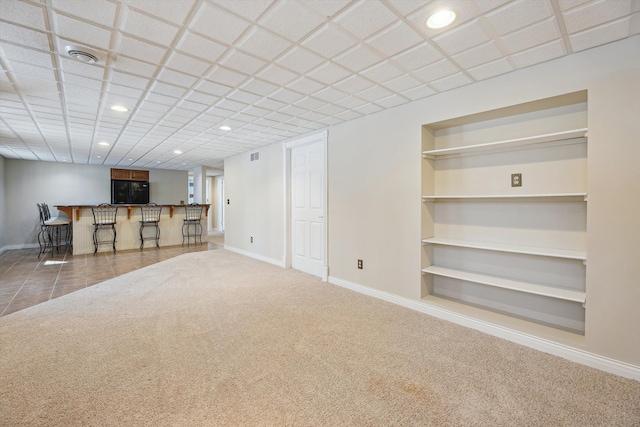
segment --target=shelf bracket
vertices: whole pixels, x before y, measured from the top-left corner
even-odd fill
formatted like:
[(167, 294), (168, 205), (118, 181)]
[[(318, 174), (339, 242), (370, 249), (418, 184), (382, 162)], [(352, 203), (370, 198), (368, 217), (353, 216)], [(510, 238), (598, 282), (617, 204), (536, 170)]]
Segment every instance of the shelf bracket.
[(583, 265), (587, 266), (587, 259), (584, 259), (583, 261)]

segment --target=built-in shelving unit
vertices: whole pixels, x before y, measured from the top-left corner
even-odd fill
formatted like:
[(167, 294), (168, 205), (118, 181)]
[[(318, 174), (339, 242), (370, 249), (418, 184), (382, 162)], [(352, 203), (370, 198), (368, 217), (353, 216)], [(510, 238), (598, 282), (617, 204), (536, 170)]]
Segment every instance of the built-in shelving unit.
[[(425, 302), (448, 307), (467, 315), (476, 315), (484, 310), (495, 315), (478, 316), (484, 318), (500, 317), (502, 323), (511, 316), (519, 327), (531, 321), (532, 331), (544, 327), (583, 336), (587, 295), (586, 291), (587, 137), (587, 102), (586, 91), (430, 124), (423, 125), (422, 212), (422, 295)], [(514, 174), (521, 177), (520, 186), (512, 186)]]
[(452, 246), (492, 251), (514, 253), (539, 256), (562, 258), (586, 261), (586, 251), (569, 250), (554, 248), (546, 248), (531, 246), (508, 244), (489, 242), (482, 242), (445, 238), (429, 238), (421, 240), (425, 244)]
[(543, 144), (565, 142), (573, 142), (578, 143), (586, 137), (588, 128), (581, 128), (571, 130), (540, 135), (511, 139), (500, 141), (456, 147), (423, 151), (423, 156), (435, 158), (441, 156), (459, 154), (484, 153), (503, 151), (516, 147), (531, 146), (538, 144)]

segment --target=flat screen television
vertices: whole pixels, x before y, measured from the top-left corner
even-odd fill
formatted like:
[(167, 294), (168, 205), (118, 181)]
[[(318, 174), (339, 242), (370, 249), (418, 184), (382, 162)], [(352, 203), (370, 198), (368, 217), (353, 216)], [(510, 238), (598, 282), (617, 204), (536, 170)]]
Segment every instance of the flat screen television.
[(145, 204), (149, 203), (149, 190), (150, 186), (149, 182), (145, 181), (112, 180), (111, 184), (111, 204)]

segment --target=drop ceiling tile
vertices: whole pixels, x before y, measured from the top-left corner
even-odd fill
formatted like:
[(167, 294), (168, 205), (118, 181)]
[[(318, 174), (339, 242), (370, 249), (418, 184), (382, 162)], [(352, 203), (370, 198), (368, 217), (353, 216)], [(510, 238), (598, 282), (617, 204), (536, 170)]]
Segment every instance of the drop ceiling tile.
[(228, 48), (221, 44), (208, 39), (190, 31), (185, 31), (176, 46), (179, 51), (213, 62), (217, 61)]
[(387, 89), (383, 87), (379, 86), (375, 86), (373, 87), (357, 93), (357, 96), (371, 102), (374, 102), (379, 99), (385, 98), (392, 95), (393, 93)]
[(166, 49), (123, 35), (122, 36), (122, 40), (120, 44), (119, 52), (124, 55), (128, 56), (137, 60), (145, 61), (153, 64), (157, 64), (161, 63), (163, 58), (166, 53)]
[(57, 91), (57, 87), (55, 79), (41, 79), (25, 74), (19, 74), (14, 76), (18, 88), (23, 92), (28, 92), (39, 91), (41, 96), (50, 95), (50, 98), (58, 98)]
[(206, 79), (224, 85), (228, 86), (235, 87), (246, 81), (250, 78), (248, 74), (243, 73), (233, 70), (217, 66), (207, 75)]
[(216, 0), (216, 5), (221, 7), (253, 21), (260, 17), (264, 13), (266, 9), (274, 3), (274, 0), (255, 0), (249, 1), (227, 0)]
[(551, 2), (545, 1), (518, 0), (509, 3), (502, 7), (486, 14), (485, 17), (500, 36), (520, 29), (555, 15), (552, 7)]
[(142, 90), (146, 88), (147, 84), (149, 83), (149, 79), (148, 79), (133, 75), (116, 71), (112, 73), (111, 83), (118, 84), (131, 87)]
[(354, 108), (354, 111), (358, 112), (364, 115), (372, 114), (383, 110), (383, 108), (373, 103), (369, 103), (358, 107)]
[(282, 57), (276, 60), (277, 63), (295, 73), (303, 74), (321, 64), (324, 60), (322, 57), (301, 47), (296, 47)]
[(318, 100), (320, 99), (309, 97), (311, 96), (306, 96), (305, 98), (295, 102), (294, 106), (304, 109), (305, 111), (296, 115), (301, 116), (306, 115), (309, 110), (314, 110), (323, 106), (325, 102)]
[(474, 20), (462, 25), (461, 25), (449, 31), (447, 31), (437, 36), (432, 39), (438, 46), (448, 54), (453, 55), (491, 40), (482, 27), (478, 24), (476, 20)]
[(266, 62), (262, 60), (246, 54), (235, 49), (231, 54), (221, 61), (221, 64), (231, 69), (245, 74), (252, 75), (266, 65)]
[(357, 3), (343, 14), (335, 20), (336, 22), (345, 29), (361, 39), (365, 39), (383, 29), (399, 19), (397, 16), (381, 2), (377, 1), (365, 1), (356, 2)]
[(115, 94), (125, 96), (133, 100), (134, 100), (142, 96), (144, 87), (141, 89), (135, 89), (130, 87), (112, 83), (109, 85), (108, 92), (111, 94)]
[(252, 28), (249, 34), (243, 37), (243, 41), (238, 43), (237, 47), (244, 51), (266, 60), (270, 61), (274, 59), (284, 51), (290, 47), (291, 43), (280, 37), (260, 28)]
[(197, 91), (190, 91), (185, 98), (185, 101), (190, 101), (210, 106), (216, 103), (220, 98), (212, 95)]
[(6, 43), (0, 43), (0, 56), (13, 60), (40, 67), (44, 67), (53, 68), (53, 55), (49, 53), (41, 52), (31, 49), (27, 49), (23, 47), (20, 47)]
[[(331, 87), (326, 88), (321, 90), (313, 94), (313, 97), (320, 99), (327, 102), (335, 102), (348, 96), (349, 95), (339, 90), (335, 89)], [(296, 104), (305, 108), (305, 104), (300, 103)]]
[(514, 0), (483, 0), (481, 1), (473, 1), (473, 6), (479, 10), (483, 14), (499, 7)]
[(271, 94), (270, 98), (283, 102), (288, 103), (293, 103), (305, 97), (305, 95), (290, 90), (285, 88), (281, 88), (281, 89)]
[(158, 20), (154, 18), (129, 8), (124, 25), (124, 32), (150, 41), (164, 45), (169, 45), (172, 41), (178, 31), (178, 27)]
[(235, 16), (209, 3), (203, 2), (200, 7), (192, 24), (191, 29), (205, 36), (229, 45), (233, 43), (249, 26), (249, 22)]
[(385, 82), (384, 85), (386, 88), (390, 89), (395, 92), (400, 92), (423, 84), (422, 82), (416, 79), (409, 75), (403, 75), (396, 78)]
[(65, 84), (74, 85), (90, 89), (97, 91), (101, 91), (102, 89), (103, 81), (99, 80), (90, 79), (70, 74), (63, 74), (63, 80)]
[(233, 88), (231, 87), (220, 84), (219, 83), (206, 80), (203, 80), (193, 87), (195, 89), (206, 94), (211, 95), (218, 97), (222, 97), (231, 92)]
[(407, 71), (413, 71), (435, 62), (443, 58), (442, 54), (434, 47), (428, 43), (424, 43), (407, 51), (395, 56), (392, 58), (393, 62)]
[(426, 83), (443, 78), (443, 77), (454, 74), (461, 71), (447, 59), (444, 59), (415, 71), (411, 74)]
[(353, 0), (324, 0), (320, 1), (314, 0), (299, 0), (301, 3), (317, 12), (320, 15), (328, 18), (334, 15), (338, 12), (343, 9), (350, 4), (354, 3)]
[(635, 0), (635, 9), (632, 5), (632, 0), (618, 0), (616, 1), (606, 1), (592, 2), (563, 13), (563, 17), (568, 34), (573, 34), (577, 32), (609, 22), (625, 16), (633, 11), (638, 12), (640, 8)]
[(86, 45), (91, 47), (95, 47), (99, 49), (107, 49), (110, 47), (111, 31), (105, 29), (91, 24), (56, 13), (54, 13), (54, 20), (55, 30), (61, 37), (70, 39), (80, 45)]
[(46, 8), (32, 4), (14, 1), (2, 3), (2, 19), (11, 22), (24, 26), (39, 30), (47, 30), (45, 22), (45, 18)]
[(54, 10), (62, 12), (68, 15), (72, 15), (81, 18), (86, 21), (91, 21), (106, 26), (112, 26), (114, 23), (117, 10), (117, 5), (110, 2), (90, 2), (83, 0), (52, 0), (52, 5)]
[(367, 41), (367, 43), (387, 56), (393, 56), (415, 46), (424, 41), (423, 37), (418, 34), (412, 29), (402, 22), (398, 22), (397, 24), (377, 35), (373, 38)]
[(351, 72), (331, 62), (328, 62), (317, 68), (308, 74), (310, 77), (325, 84), (326, 85), (330, 85), (352, 74)]
[(424, 98), (432, 95), (436, 93), (435, 91), (426, 85), (423, 85), (401, 92), (402, 95), (412, 100), (416, 100)]
[(503, 58), (490, 62), (470, 69), (466, 71), (477, 81), (487, 79), (499, 75), (513, 71), (513, 67), (512, 67), (507, 59)]
[(543, 45), (518, 53), (511, 56), (513, 62), (517, 68), (522, 68), (556, 58), (566, 54), (566, 51), (562, 40), (558, 40), (547, 44)]
[(325, 86), (320, 83), (310, 79), (306, 77), (301, 77), (286, 85), (286, 87), (290, 89), (306, 95), (317, 91), (323, 88)]
[(292, 42), (298, 42), (304, 36), (311, 32), (323, 22), (323, 18), (314, 12), (297, 2), (281, 2), (273, 7), (269, 11), (259, 22), (264, 27)]
[(299, 76), (298, 74), (289, 71), (279, 66), (271, 63), (268, 67), (260, 71), (257, 75), (257, 77), (272, 83), (279, 85), (285, 85), (293, 80)]
[(255, 104), (256, 106), (261, 107), (264, 109), (273, 111), (282, 109), (283, 108), (287, 106), (287, 104), (268, 98), (263, 98)]
[(355, 96), (350, 96), (339, 100), (335, 102), (335, 104), (348, 109), (352, 109), (363, 105), (367, 103), (367, 101), (365, 101)]
[(101, 80), (105, 78), (105, 69), (99, 66), (81, 63), (81, 62), (70, 59), (64, 58), (59, 58), (60, 67), (64, 72), (66, 74), (70, 74), (69, 73), (89, 78)]
[(511, 54), (534, 47), (535, 46), (547, 43), (562, 36), (556, 22), (555, 18), (550, 18), (535, 24), (509, 34), (500, 38), (501, 42), (507, 49), (506, 53)]
[(130, 0), (130, 6), (139, 10), (146, 14), (155, 16), (179, 25), (183, 24), (189, 12), (193, 7), (195, 2), (191, 0), (167, 1), (147, 0)]
[(349, 37), (346, 33), (337, 26), (328, 24), (324, 26), (313, 34), (302, 43), (303, 46), (328, 59), (348, 49), (356, 44), (353, 38)]
[(398, 94), (393, 94), (391, 96), (377, 100), (375, 103), (385, 108), (385, 109), (390, 108), (410, 102), (410, 100)]
[(363, 76), (355, 75), (343, 81), (334, 85), (334, 87), (341, 90), (346, 93), (350, 94), (354, 94), (363, 90), (371, 87), (375, 85), (371, 80), (361, 77)]
[(375, 82), (381, 83), (404, 74), (405, 72), (399, 69), (392, 64), (388, 60), (382, 63), (369, 68), (359, 73), (361, 75), (370, 79)]
[(466, 85), (473, 82), (468, 76), (461, 72), (456, 74), (448, 76), (438, 80), (431, 82), (430, 85), (436, 89), (441, 92), (453, 89), (462, 86)]
[(180, 98), (185, 95), (186, 91), (185, 87), (181, 87), (161, 82), (156, 82), (151, 86), (150, 90), (157, 93), (164, 95), (169, 96), (176, 98)]
[(252, 78), (249, 81), (241, 86), (242, 89), (255, 94), (263, 96), (266, 96), (279, 88), (275, 85), (260, 79)]
[(204, 75), (211, 65), (209, 62), (205, 62), (177, 52), (173, 52), (168, 59), (165, 64), (166, 67), (197, 77)]
[(388, 4), (402, 15), (405, 16), (409, 15), (413, 12), (425, 5), (425, 0), (388, 0)]
[(228, 99), (224, 99), (220, 101), (215, 105), (216, 109), (224, 109), (229, 111), (230, 112), (237, 112), (241, 111), (248, 106), (246, 103), (235, 101)]
[(45, 51), (51, 51), (47, 34), (37, 31), (3, 22), (0, 26), (0, 39), (4, 42), (12, 42), (24, 46), (42, 50)]
[(191, 87), (198, 81), (198, 77), (172, 70), (167, 68), (163, 68), (158, 75), (156, 79), (175, 85), (185, 87)]
[(585, 3), (593, 1), (594, 0), (559, 0), (559, 5), (561, 10), (564, 11), (581, 5)]
[[(307, 112), (310, 108), (302, 108), (299, 106), (292, 105), (288, 105), (280, 110), (280, 111), (291, 116), (297, 117)], [(303, 100), (298, 102), (303, 102), (309, 99), (317, 103), (317, 106), (313, 108), (317, 108), (325, 104), (324, 103), (315, 99), (308, 97)]]
[(256, 102), (261, 99), (261, 96), (256, 95), (242, 90), (236, 89), (231, 93), (226, 96), (226, 99), (237, 101), (246, 104), (252, 104)]
[(343, 54), (333, 59), (337, 63), (350, 70), (355, 73), (367, 68), (384, 60), (384, 57), (374, 51), (366, 45), (362, 44), (356, 46)]
[(56, 76), (54, 72), (51, 68), (46, 68), (40, 67), (18, 62), (12, 62), (12, 72), (17, 80), (20, 81), (22, 80), (22, 76), (26, 76), (46, 80), (56, 81)]
[(489, 42), (475, 47), (468, 50), (452, 56), (452, 59), (463, 68), (469, 68), (493, 61), (501, 57), (502, 54), (493, 40)]
[[(144, 100), (168, 106), (173, 106), (178, 102), (178, 98), (162, 95), (158, 93), (154, 92), (149, 92)], [(146, 102), (141, 108), (146, 108)]]
[(629, 31), (631, 24), (631, 18), (624, 18), (619, 20), (574, 34), (570, 35), (569, 38), (572, 50), (576, 52), (587, 49), (630, 36)]

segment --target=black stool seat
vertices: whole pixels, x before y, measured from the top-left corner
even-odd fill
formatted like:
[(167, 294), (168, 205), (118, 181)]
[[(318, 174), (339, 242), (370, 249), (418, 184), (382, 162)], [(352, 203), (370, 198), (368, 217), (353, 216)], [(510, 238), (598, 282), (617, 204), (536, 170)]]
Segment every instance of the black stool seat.
[[(106, 204), (107, 203), (91, 207), (94, 220), (93, 224), (94, 228), (93, 235), (94, 251), (94, 255), (97, 253), (99, 245), (111, 243), (114, 254), (116, 250), (115, 242), (116, 243), (117, 232), (115, 227), (118, 207), (114, 205)], [(101, 234), (104, 235), (104, 231), (112, 231), (112, 238), (109, 239), (105, 238), (101, 239)]]
[[(157, 249), (159, 246), (160, 230), (159, 225), (162, 206), (154, 203), (143, 205), (141, 205), (140, 236), (140, 250), (144, 249), (144, 240), (155, 240)], [(155, 231), (155, 235), (149, 236), (144, 235), (144, 227), (153, 227)]]

